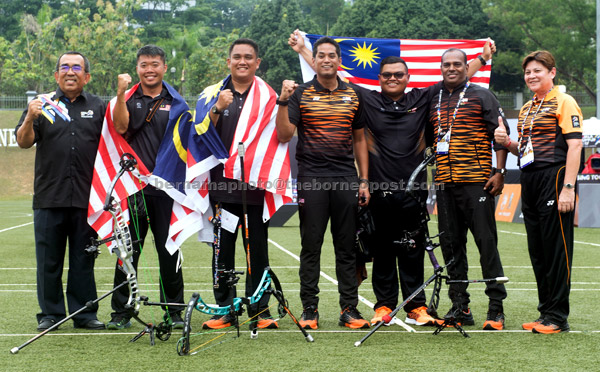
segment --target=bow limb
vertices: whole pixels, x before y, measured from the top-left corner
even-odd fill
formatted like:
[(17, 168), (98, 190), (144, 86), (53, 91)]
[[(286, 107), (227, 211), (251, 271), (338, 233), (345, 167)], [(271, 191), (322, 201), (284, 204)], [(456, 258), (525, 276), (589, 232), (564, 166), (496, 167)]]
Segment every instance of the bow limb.
[(125, 306), (132, 309), (136, 312), (138, 311), (140, 306), (139, 299), (139, 291), (136, 271), (132, 263), (133, 251), (132, 241), (130, 231), (128, 226), (124, 219), (120, 203), (113, 199), (109, 211), (113, 217), (114, 223), (113, 228), (113, 232), (115, 239), (116, 247), (113, 251), (117, 251), (121, 263), (121, 267), (126, 275), (126, 279), (129, 287), (129, 297), (126, 305)]

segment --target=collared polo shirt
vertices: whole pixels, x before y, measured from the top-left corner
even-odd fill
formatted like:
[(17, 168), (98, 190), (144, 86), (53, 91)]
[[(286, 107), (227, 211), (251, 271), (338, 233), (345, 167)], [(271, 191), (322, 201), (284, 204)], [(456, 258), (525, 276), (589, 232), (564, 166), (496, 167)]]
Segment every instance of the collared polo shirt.
[[(413, 89), (395, 101), (384, 94), (374, 91), (370, 91), (364, 95), (364, 104), (361, 120), (365, 122), (369, 154), (369, 179), (374, 190), (391, 191), (399, 191), (405, 188), (406, 183), (415, 169), (424, 159), (423, 153), (426, 146), (432, 143), (432, 132), (428, 123), (429, 103), (434, 95), (440, 90), (441, 82), (432, 86), (421, 89)], [(422, 172), (416, 181), (423, 182), (426, 178), (426, 173)]]
[[(106, 106), (100, 98), (84, 91), (72, 103), (61, 90), (57, 89), (54, 93), (52, 101), (65, 108), (71, 121), (67, 121), (55, 114), (53, 122), (43, 115), (34, 120), (33, 125), (36, 147), (34, 185), (33, 208), (54, 208), (65, 207), (88, 208), (90, 187), (92, 182), (94, 163), (99, 143)], [(22, 124), (27, 114), (25, 109), (15, 130), (15, 134)]]
[[(492, 166), (492, 142), (495, 130), (498, 126), (498, 116), (503, 115), (498, 101), (493, 93), (487, 89), (474, 84), (470, 84), (458, 108), (455, 121), (453, 117), (461, 93), (466, 84), (466, 80), (451, 92), (442, 86), (430, 102), (429, 121), (433, 124), (435, 147), (439, 138), (439, 134), (446, 133), (451, 126), (450, 146), (448, 154), (436, 154), (437, 163), (435, 181), (439, 183), (476, 183), (487, 182), (491, 174)], [(501, 145), (494, 145), (495, 150), (504, 149)], [(438, 120), (438, 107), (440, 115), (441, 120)]]
[[(223, 112), (219, 117), (216, 127), (218, 133), (227, 151), (230, 152), (231, 147), (239, 145), (233, 143), (238, 121), (249, 92), (250, 86), (246, 91), (242, 93), (236, 91), (231, 80), (229, 80), (228, 85), (223, 89), (230, 89), (233, 93), (233, 101)], [(241, 181), (223, 177), (224, 164), (219, 164), (211, 170), (211, 176), (210, 195), (213, 200), (221, 202), (232, 203), (241, 203), (242, 199), (242, 185)], [(247, 187), (246, 200), (249, 205), (264, 205), (264, 199), (265, 191), (245, 184), (244, 187)]]
[[(534, 154), (534, 162), (521, 169), (525, 172), (532, 171), (553, 165), (566, 162), (568, 148), (566, 139), (582, 139), (583, 115), (575, 100), (570, 95), (560, 92), (555, 85), (542, 101), (541, 97), (535, 97), (524, 105), (520, 111), (518, 125), (518, 133), (521, 148), (524, 148), (531, 137)], [(533, 118), (533, 126), (530, 125)]]
[(352, 129), (363, 129), (363, 123), (358, 120), (361, 109), (360, 88), (353, 84), (344, 82), (338, 77), (338, 87), (332, 91), (323, 87), (317, 80), (316, 75), (310, 82), (300, 85), (290, 98), (288, 111), (290, 122), (298, 128), (298, 142), (296, 155), (299, 176), (349, 176), (356, 175), (356, 169), (354, 163)]
[(156, 162), (156, 157), (168, 124), (171, 105), (173, 99), (164, 85), (160, 94), (155, 97), (151, 97), (143, 93), (141, 84), (126, 103), (127, 109), (129, 113), (129, 125), (124, 137), (145, 165), (149, 172), (153, 172)]

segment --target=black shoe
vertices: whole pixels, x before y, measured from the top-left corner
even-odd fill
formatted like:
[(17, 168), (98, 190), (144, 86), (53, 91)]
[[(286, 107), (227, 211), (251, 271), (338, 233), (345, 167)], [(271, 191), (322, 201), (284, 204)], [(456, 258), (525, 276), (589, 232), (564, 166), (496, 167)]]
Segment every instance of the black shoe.
[[(50, 328), (56, 324), (56, 321), (53, 319), (42, 319), (39, 323), (37, 327), (37, 330), (40, 331), (44, 331)], [(58, 327), (57, 327), (52, 330), (58, 330)]]
[(102, 330), (106, 329), (106, 328), (105, 324), (100, 321), (96, 319), (93, 319), (81, 324), (74, 323), (74, 328), (93, 330)]
[(338, 324), (341, 326), (345, 326), (352, 329), (361, 329), (370, 327), (370, 323), (362, 317), (362, 316), (355, 306), (349, 305), (344, 308), (341, 312)]
[(314, 329), (314, 330), (318, 329), (318, 325), (319, 315), (316, 305), (310, 305), (312, 306), (304, 307), (302, 315), (299, 321), (300, 326), (305, 329)]
[[(172, 327), (174, 329), (183, 329), (184, 327), (184, 322), (179, 312), (175, 313), (170, 314), (170, 318)], [(168, 322), (169, 314), (165, 312), (164, 318), (166, 322)]]
[(124, 315), (116, 314), (118, 315), (113, 315), (111, 321), (107, 323), (107, 329), (112, 330), (118, 330), (125, 329), (131, 327), (131, 323), (130, 318)]
[(448, 320), (450, 319), (454, 319), (456, 323), (460, 326), (466, 325), (470, 326), (475, 324), (473, 316), (471, 310), (467, 307), (468, 308), (458, 309), (454, 304), (444, 317), (444, 319)]

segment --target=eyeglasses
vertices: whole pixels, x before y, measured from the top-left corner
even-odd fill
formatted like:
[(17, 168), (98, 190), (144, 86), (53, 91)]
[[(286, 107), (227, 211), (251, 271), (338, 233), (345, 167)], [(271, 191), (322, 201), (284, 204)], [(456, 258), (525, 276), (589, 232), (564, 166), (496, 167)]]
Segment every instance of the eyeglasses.
[(380, 74), (381, 77), (387, 80), (389, 79), (393, 76), (397, 79), (399, 80), (404, 78), (405, 74), (406, 76), (407, 74), (403, 72), (397, 72), (393, 73), (389, 72), (384, 72)]
[(74, 73), (78, 73), (82, 71), (83, 70), (82, 66), (78, 65), (68, 66), (70, 65), (64, 64), (62, 65), (60, 65), (59, 68), (60, 72), (66, 73), (71, 69)]

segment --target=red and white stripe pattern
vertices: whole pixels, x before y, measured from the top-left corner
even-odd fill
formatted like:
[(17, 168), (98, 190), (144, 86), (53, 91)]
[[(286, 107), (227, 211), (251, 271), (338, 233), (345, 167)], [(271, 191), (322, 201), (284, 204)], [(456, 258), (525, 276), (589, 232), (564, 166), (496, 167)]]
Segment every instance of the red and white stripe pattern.
[[(441, 63), (441, 57), (444, 51), (450, 48), (462, 49), (467, 55), (468, 63), (481, 55), (486, 39), (476, 40), (446, 39), (442, 40), (406, 39), (397, 39), (399, 56), (404, 59), (407, 64), (410, 76), (410, 80), (407, 89), (428, 87), (442, 80), (440, 67)], [(365, 88), (380, 91), (380, 87), (377, 80), (367, 80), (354, 76), (350, 70), (339, 69), (338, 74), (347, 80)], [(492, 60), (490, 59), (487, 64), (477, 71), (470, 81), (484, 87), (489, 88)], [(301, 67), (304, 81), (310, 81), (315, 73), (300, 55)], [(312, 46), (308, 38), (304, 36), (305, 45), (312, 51)]]
[[(125, 172), (119, 179), (116, 184), (112, 195), (121, 205), (125, 219), (129, 220), (127, 197), (142, 189), (145, 185), (140, 179), (140, 174), (146, 175), (149, 173), (144, 165), (123, 137), (116, 132), (113, 125), (112, 115), (116, 101), (116, 97), (109, 102), (105, 116), (98, 149), (95, 162), (88, 209), (88, 224), (96, 231), (101, 239), (109, 237), (113, 231), (113, 222), (111, 214), (103, 210), (104, 203), (108, 189), (113, 179), (119, 171), (119, 163), (122, 153), (129, 153), (137, 159), (137, 168), (132, 172)], [(126, 93), (126, 100), (131, 96), (137, 87), (135, 86)], [(111, 248), (112, 241), (106, 245)]]
[(257, 76), (255, 79), (241, 113), (230, 150), (230, 156), (224, 167), (224, 177), (241, 180), (241, 173), (238, 150), (238, 143), (243, 141), (245, 150), (244, 164), (245, 168), (245, 182), (260, 187), (266, 191), (263, 215), (263, 220), (266, 221), (284, 204), (292, 201), (291, 172), (287, 143), (280, 143), (277, 138), (275, 123), (277, 111), (276, 102), (277, 96), (273, 89)]

